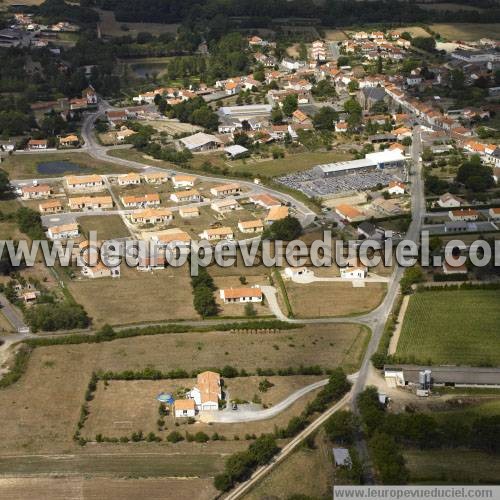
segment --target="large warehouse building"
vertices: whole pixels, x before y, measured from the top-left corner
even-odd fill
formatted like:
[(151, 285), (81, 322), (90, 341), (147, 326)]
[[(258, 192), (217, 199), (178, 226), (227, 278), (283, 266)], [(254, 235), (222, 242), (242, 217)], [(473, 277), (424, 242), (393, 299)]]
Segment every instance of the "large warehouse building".
[(378, 169), (403, 167), (406, 160), (405, 156), (398, 150), (389, 150), (380, 152), (367, 154), (365, 158), (361, 159), (327, 164), (317, 165), (316, 168), (321, 170), (322, 175), (325, 177), (332, 177), (357, 172), (364, 172)]

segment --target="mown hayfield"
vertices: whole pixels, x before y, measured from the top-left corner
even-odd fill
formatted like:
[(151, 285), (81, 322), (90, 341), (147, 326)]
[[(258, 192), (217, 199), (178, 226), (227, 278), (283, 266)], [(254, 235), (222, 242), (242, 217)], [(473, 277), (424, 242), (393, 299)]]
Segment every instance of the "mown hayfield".
[(404, 320), (396, 354), (407, 361), (438, 364), (482, 365), (487, 364), (500, 365), (500, 293), (496, 290), (478, 290), (461, 290), (428, 292), (418, 293), (411, 297)]
[(492, 38), (496, 39), (500, 38), (500, 24), (459, 23), (455, 24), (433, 24), (429, 27), (434, 31), (438, 33), (443, 37), (449, 40), (454, 40), (471, 41), (478, 40), (482, 38)]

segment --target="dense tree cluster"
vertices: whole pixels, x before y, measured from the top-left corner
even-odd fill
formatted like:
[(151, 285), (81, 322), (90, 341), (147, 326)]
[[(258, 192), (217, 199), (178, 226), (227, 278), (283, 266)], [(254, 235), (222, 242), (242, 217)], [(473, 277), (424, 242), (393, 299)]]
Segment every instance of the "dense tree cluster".
[(285, 218), (277, 221), (273, 223), (267, 228), (265, 230), (263, 234), (263, 239), (276, 240), (281, 240), (290, 241), (295, 239), (302, 234), (302, 227), (299, 221), (295, 217), (289, 216)]

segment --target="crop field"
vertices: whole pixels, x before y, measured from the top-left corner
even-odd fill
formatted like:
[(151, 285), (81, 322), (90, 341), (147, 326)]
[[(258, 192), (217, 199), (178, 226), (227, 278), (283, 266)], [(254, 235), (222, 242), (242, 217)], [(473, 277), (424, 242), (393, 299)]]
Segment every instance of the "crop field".
[(459, 24), (434, 24), (430, 25), (431, 29), (439, 34), (446, 39), (451, 40), (473, 41), (482, 38), (491, 38), (496, 39), (500, 38), (500, 24), (487, 24), (465, 23), (461, 23)]
[(50, 153), (11, 155), (6, 158), (2, 163), (2, 169), (6, 171), (11, 179), (25, 179), (49, 177), (59, 177), (70, 172), (63, 172), (55, 174), (42, 174), (38, 172), (37, 167), (40, 163), (57, 162), (66, 162), (80, 166), (81, 169), (79, 173), (84, 174), (92, 173), (99, 174), (128, 173), (129, 169), (110, 163), (92, 158), (87, 153)]
[(500, 295), (497, 290), (455, 290), (453, 291), (429, 292), (417, 293), (411, 297), (405, 316), (395, 356), (416, 362), (440, 364), (462, 364), (483, 365), (488, 363), (500, 365), (500, 331), (498, 327), (500, 320)]
[(346, 34), (343, 30), (339, 29), (326, 29), (325, 32), (325, 39), (329, 41), (342, 41), (347, 39), (347, 35)]
[(104, 497), (108, 500), (135, 500), (144, 496), (151, 500), (165, 500), (165, 491), (175, 491), (178, 498), (189, 498), (193, 500), (208, 500), (214, 498), (216, 491), (210, 478), (118, 478), (78, 476), (43, 477), (5, 477), (0, 479), (0, 496), (5, 500), (18, 500), (24, 498), (35, 498), (39, 500), (48, 500), (61, 499), (70, 500), (83, 498), (87, 500), (100, 500)]
[(192, 305), (192, 298), (190, 280), (187, 267), (173, 268), (152, 272), (141, 272), (122, 264), (120, 278), (85, 279), (67, 282), (67, 286), (77, 302), (81, 304), (92, 318), (95, 326), (101, 326), (106, 323), (114, 325), (185, 319), (194, 319), (198, 317)]
[(476, 6), (457, 3), (458, 4), (450, 3), (419, 3), (415, 5), (417, 5), (421, 8), (428, 10), (443, 11), (449, 11), (454, 12), (462, 10), (479, 11), (483, 11), (484, 9)]
[(124, 36), (126, 35), (134, 37), (141, 32), (148, 32), (156, 36), (163, 33), (171, 33), (175, 34), (179, 25), (175, 24), (147, 23), (134, 23), (118, 22), (115, 18), (113, 11), (103, 11), (97, 9), (100, 16), (100, 21), (99, 25), (101, 30), (102, 35), (113, 36)]
[(331, 282), (315, 282), (308, 284), (300, 284), (288, 281), (285, 284), (292, 309), (297, 318), (345, 316), (365, 313), (376, 308), (381, 302), (386, 292), (386, 283), (370, 283), (361, 288), (354, 288), (351, 283)]
[(108, 215), (94, 216), (91, 215), (87, 216), (78, 217), (77, 221), (80, 226), (82, 233), (88, 235), (89, 231), (97, 231), (97, 239), (102, 241), (107, 239), (120, 238), (129, 236), (130, 234), (122, 219), (119, 215)]
[(401, 34), (401, 33), (406, 32), (410, 33), (412, 37), (429, 37), (430, 35), (426, 30), (421, 27), (417, 26), (406, 26), (404, 27), (395, 29), (394, 31)]

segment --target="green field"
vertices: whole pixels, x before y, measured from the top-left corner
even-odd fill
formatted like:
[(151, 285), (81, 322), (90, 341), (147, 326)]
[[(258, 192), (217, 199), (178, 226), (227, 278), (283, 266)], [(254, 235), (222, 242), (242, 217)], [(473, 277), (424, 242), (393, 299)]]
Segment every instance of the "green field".
[(484, 364), (500, 365), (500, 294), (498, 290), (462, 290), (427, 292), (417, 293), (411, 297), (405, 316), (395, 357), (401, 361), (440, 364), (486, 365)]
[(498, 484), (500, 480), (500, 456), (470, 450), (450, 449), (448, 450), (405, 450), (404, 457), (410, 473), (410, 483), (449, 484)]
[(98, 216), (86, 215), (78, 218), (78, 222), (81, 228), (81, 231), (86, 235), (88, 235), (89, 231), (96, 231), (98, 240), (102, 240), (118, 238), (128, 237), (130, 234), (122, 219), (119, 215), (102, 215)]

